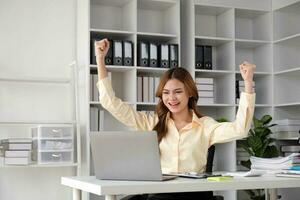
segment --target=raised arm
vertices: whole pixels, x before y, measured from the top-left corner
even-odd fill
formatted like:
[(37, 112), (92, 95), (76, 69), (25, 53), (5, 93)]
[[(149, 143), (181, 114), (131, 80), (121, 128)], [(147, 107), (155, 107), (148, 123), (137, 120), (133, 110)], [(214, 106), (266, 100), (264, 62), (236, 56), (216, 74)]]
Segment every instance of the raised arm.
[(219, 123), (212, 119), (207, 119), (207, 126), (209, 130), (208, 133), (210, 137), (210, 144), (228, 142), (233, 140), (242, 138), (247, 137), (250, 127), (252, 119), (254, 114), (255, 98), (255, 93), (253, 93), (253, 77), (254, 71), (256, 67), (255, 65), (247, 62), (243, 62), (240, 66), (240, 71), (243, 79), (245, 83), (245, 92), (242, 92), (237, 113), (236, 118), (234, 122), (227, 122)]
[(95, 48), (96, 58), (97, 66), (98, 76), (98, 80), (101, 80), (107, 77), (107, 71), (105, 63), (105, 57), (109, 49), (110, 44), (108, 40), (107, 39), (103, 39), (103, 40), (95, 42)]
[(155, 116), (149, 116), (144, 113), (136, 111), (133, 107), (124, 102), (119, 98), (115, 96), (111, 83), (107, 76), (107, 71), (105, 63), (105, 57), (108, 51), (110, 45), (108, 39), (103, 39), (103, 40), (95, 42), (95, 48), (97, 65), (98, 75), (98, 81), (97, 86), (100, 94), (99, 99), (102, 106), (121, 122), (127, 126), (133, 128), (137, 130), (152, 130), (152, 129), (157, 121)]

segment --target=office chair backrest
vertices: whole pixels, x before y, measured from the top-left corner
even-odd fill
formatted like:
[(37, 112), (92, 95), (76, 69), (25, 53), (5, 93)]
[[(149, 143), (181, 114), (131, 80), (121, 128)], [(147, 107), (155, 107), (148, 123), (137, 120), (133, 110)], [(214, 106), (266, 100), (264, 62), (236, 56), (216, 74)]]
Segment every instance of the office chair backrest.
[(215, 146), (213, 145), (209, 147), (208, 151), (207, 160), (206, 169), (206, 173), (212, 173), (213, 163), (215, 150)]

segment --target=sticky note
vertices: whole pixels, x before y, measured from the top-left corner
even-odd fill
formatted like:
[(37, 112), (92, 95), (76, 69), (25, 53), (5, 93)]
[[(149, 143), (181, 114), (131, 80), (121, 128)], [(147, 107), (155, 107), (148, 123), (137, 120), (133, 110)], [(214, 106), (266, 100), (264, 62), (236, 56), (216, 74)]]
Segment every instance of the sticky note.
[(218, 176), (214, 177), (208, 177), (207, 180), (212, 181), (222, 181), (231, 180), (234, 178), (231, 176)]

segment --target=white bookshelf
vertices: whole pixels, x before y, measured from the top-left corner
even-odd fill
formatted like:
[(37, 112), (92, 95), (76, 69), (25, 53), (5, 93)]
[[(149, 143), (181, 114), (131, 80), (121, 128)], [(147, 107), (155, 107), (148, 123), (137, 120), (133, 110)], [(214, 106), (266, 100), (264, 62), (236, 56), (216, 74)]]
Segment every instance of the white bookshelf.
[[(299, 1), (291, 0), (258, 0), (246, 1), (224, 0), (130, 0), (81, 0), (76, 3), (83, 9), (77, 10), (77, 47), (77, 58), (82, 70), (80, 75), (85, 77), (87, 86), (81, 90), (83, 106), (81, 111), (86, 133), (84, 141), (86, 146), (84, 153), (86, 160), (86, 174), (93, 173), (89, 151), (90, 113), (90, 107), (95, 107), (103, 111), (103, 130), (129, 130), (106, 111), (102, 107), (98, 101), (90, 101), (89, 86), (90, 74), (96, 74), (96, 65), (90, 65), (90, 38), (96, 35), (101, 38), (108, 37), (113, 39), (128, 40), (133, 41), (134, 59), (133, 66), (107, 66), (109, 72), (112, 72), (112, 82), (116, 95), (136, 109), (146, 111), (154, 111), (156, 103), (137, 101), (137, 76), (160, 76), (169, 69), (137, 66), (137, 42), (146, 41), (179, 44), (179, 65), (187, 69), (192, 74), (193, 78), (204, 77), (214, 78), (215, 98), (215, 104), (199, 104), (200, 113), (216, 118), (224, 117), (230, 120), (234, 120), (237, 109), (235, 98), (235, 80), (242, 80), (239, 70), (239, 64), (245, 60), (255, 63), (257, 67), (254, 77), (256, 96), (255, 116), (260, 117), (266, 114), (272, 115), (274, 119), (289, 118), (299, 118), (300, 96), (296, 89), (299, 84), (300, 60), (299, 61), (300, 29), (296, 24), (299, 20)], [(236, 170), (236, 141), (224, 144), (217, 145), (217, 153), (215, 163), (215, 170)], [(195, 45), (212, 45), (212, 57), (213, 69), (207, 70), (195, 69)], [(221, 192), (225, 199), (238, 199), (236, 191)], [(295, 88), (295, 90), (289, 90), (285, 88)], [(90, 199), (97, 199), (94, 195)]]

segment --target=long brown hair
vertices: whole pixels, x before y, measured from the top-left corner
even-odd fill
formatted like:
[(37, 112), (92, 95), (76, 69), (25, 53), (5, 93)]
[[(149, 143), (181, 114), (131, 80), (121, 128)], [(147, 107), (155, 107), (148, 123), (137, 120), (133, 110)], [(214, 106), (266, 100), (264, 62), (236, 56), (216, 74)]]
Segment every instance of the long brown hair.
[(156, 97), (159, 97), (159, 101), (156, 107), (156, 112), (158, 116), (158, 122), (153, 129), (157, 132), (158, 136), (158, 141), (161, 142), (161, 141), (166, 135), (168, 131), (167, 124), (167, 115), (169, 111), (169, 110), (165, 105), (162, 100), (162, 95), (163, 89), (166, 83), (171, 79), (176, 79), (180, 81), (184, 84), (185, 88), (185, 89), (190, 97), (188, 103), (188, 108), (193, 110), (196, 115), (200, 118), (202, 116), (198, 110), (197, 107), (198, 95), (197, 88), (193, 79), (189, 72), (185, 69), (180, 67), (176, 67), (178, 68), (174, 68), (170, 69), (164, 73), (161, 79), (156, 92)]

